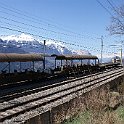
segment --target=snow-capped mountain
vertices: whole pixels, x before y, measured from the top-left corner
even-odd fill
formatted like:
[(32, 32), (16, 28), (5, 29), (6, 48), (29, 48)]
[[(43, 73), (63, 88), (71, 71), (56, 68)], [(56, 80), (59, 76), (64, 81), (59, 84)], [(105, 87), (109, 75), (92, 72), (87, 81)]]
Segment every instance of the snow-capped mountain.
[[(42, 41), (38, 39), (36, 39), (30, 35), (24, 34), (20, 34), (22, 35), (16, 35), (4, 36), (0, 37), (0, 52), (3, 53), (43, 53), (44, 49), (43, 41)], [(89, 54), (89, 52), (84, 50), (85, 51), (77, 51), (71, 50), (66, 46), (63, 44), (62, 43), (51, 40), (46, 40), (46, 44), (45, 48), (46, 54), (81, 54), (79, 55), (84, 54)]]
[[(37, 39), (29, 35), (25, 34), (20, 34), (22, 35), (16, 35), (4, 36), (0, 37), (0, 53), (43, 53), (44, 51), (44, 41)], [(75, 51), (70, 49), (62, 43), (51, 40), (46, 40), (45, 51), (46, 54), (50, 55), (55, 54), (59, 55), (60, 54), (81, 54), (79, 55), (86, 54), (91, 54), (87, 51), (83, 50), (84, 51), (78, 50), (80, 51)], [(47, 69), (52, 68), (55, 66), (54, 59), (50, 58), (46, 58), (46, 63)], [(15, 68), (18, 70), (19, 70), (19, 63), (13, 64), (15, 63), (11, 63), (11, 71), (13, 72)], [(39, 69), (41, 69), (42, 71), (43, 67), (42, 62), (36, 62), (35, 64), (36, 70)], [(29, 68), (30, 63), (26, 62), (28, 63), (21, 63), (26, 65), (22, 65), (24, 71), (25, 68)], [(1, 66), (4, 66), (1, 64), (0, 62), (0, 67)], [(1, 71), (2, 69), (2, 67), (0, 69)], [(7, 66), (5, 65), (4, 65), (5, 67)], [(6, 64), (5, 62), (4, 64)]]

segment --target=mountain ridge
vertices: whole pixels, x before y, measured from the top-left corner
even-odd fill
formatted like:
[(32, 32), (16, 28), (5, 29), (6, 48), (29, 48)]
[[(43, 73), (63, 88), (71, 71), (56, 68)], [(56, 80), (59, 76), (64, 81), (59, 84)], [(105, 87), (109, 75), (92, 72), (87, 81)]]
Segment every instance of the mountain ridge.
[[(44, 48), (43, 41), (38, 39), (33, 38), (31, 35), (29, 35), (22, 33), (24, 34), (16, 35), (4, 36), (0, 37), (0, 48), (4, 49), (6, 50), (0, 50), (0, 52), (10, 53), (12, 52), (17, 53), (15, 52), (20, 53), (42, 53), (44, 52)], [(77, 54), (82, 55), (82, 54), (87, 55), (91, 54), (88, 51), (84, 50), (72, 50), (68, 48), (68, 47), (63, 44), (59, 42), (56, 42), (52, 40), (46, 40), (45, 50), (46, 54), (65, 54), (63, 55), (68, 54)], [(12, 49), (13, 47), (13, 51)], [(17, 50), (14, 50), (15, 49)]]

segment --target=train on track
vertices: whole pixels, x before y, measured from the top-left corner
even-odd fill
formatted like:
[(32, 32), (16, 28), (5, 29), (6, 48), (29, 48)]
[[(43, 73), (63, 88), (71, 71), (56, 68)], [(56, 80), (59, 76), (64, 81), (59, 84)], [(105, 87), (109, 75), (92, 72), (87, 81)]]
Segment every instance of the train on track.
[[(107, 69), (120, 67), (121, 66), (120, 62), (115, 62), (105, 63), (103, 64), (99, 63), (99, 60), (97, 56), (89, 55), (60, 55), (52, 54), (54, 55), (35, 54), (23, 54), (9, 53), (3, 54), (5, 53), (1, 53), (0, 56), (0, 63), (7, 63), (5, 67), (1, 67), (3, 68), (0, 73), (0, 86), (10, 83), (24, 82), (28, 81), (43, 80), (52, 78), (63, 77), (75, 77), (81, 75), (85, 75), (95, 73), (101, 71), (103, 71)], [(47, 57), (48, 58), (54, 60), (54, 66), (53, 70), (52, 68), (48, 70), (47, 68), (46, 70), (46, 65), (45, 61)], [(29, 70), (25, 69), (26, 70), (22, 71), (21, 63), (23, 63), (24, 62), (31, 62), (32, 64)], [(11, 63), (16, 63), (19, 62), (20, 64), (19, 70), (17, 70), (15, 69), (12, 73), (11, 70)], [(35, 67), (35, 62), (40, 62), (38, 61), (42, 62), (43, 70), (36, 70)], [(8, 69), (8, 71), (4, 70), (7, 69)]]

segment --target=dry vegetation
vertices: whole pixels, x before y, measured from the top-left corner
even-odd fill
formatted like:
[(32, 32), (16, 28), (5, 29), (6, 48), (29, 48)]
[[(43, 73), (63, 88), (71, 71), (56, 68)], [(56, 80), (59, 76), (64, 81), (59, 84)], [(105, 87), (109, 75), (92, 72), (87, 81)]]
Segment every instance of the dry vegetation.
[[(75, 117), (75, 118), (68, 119), (64, 124), (124, 124), (124, 83), (122, 83), (118, 88), (116, 92), (114, 91), (110, 91), (110, 90), (109, 86), (103, 87), (93, 91), (87, 94), (86, 93), (84, 99), (83, 97), (83, 102), (81, 103), (79, 98), (78, 105), (79, 106), (81, 107), (80, 103), (81, 104), (83, 104), (83, 107), (86, 109), (80, 109), (81, 110), (84, 110), (79, 114), (76, 114)], [(75, 112), (76, 113), (80, 113), (78, 108), (78, 112)], [(75, 106), (75, 111), (76, 111), (77, 111), (76, 107)]]

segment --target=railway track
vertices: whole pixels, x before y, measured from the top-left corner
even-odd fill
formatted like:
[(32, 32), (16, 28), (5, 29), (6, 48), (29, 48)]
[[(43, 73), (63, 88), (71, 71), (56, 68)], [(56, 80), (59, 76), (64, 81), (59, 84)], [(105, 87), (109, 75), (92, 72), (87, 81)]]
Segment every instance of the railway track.
[[(66, 84), (66, 82), (72, 81), (72, 78), (71, 80), (69, 79), (65, 80), (67, 81), (59, 81), (59, 83), (57, 83), (57, 81), (51, 85), (48, 83), (51, 81), (49, 81), (44, 84), (47, 84), (47, 86), (40, 86), (38, 85), (37, 88), (35, 88), (36, 86), (33, 88), (32, 86), (31, 89), (26, 87), (28, 87), (26, 84), (25, 87), (23, 85), (21, 89), (23, 90), (20, 90), (19, 86), (18, 88), (18, 82), (17, 85), (17, 91), (15, 86), (14, 88), (14, 91), (12, 91), (8, 88), (6, 88), (6, 92), (3, 88), (4, 92), (5, 93), (1, 93), (0, 96), (0, 102), (10, 100), (15, 98), (20, 97), (24, 95), (28, 95), (29, 94), (38, 92), (42, 90), (48, 89), (53, 87), (61, 85)], [(98, 72), (94, 74), (87, 75), (82, 77), (78, 77), (76, 80), (80, 80), (85, 78), (94, 76), (99, 74), (106, 73), (113, 70), (114, 69), (111, 69), (107, 70), (103, 72)], [(34, 83), (34, 81), (33, 84), (37, 85), (37, 83)], [(32, 82), (30, 82), (31, 85), (32, 83)], [(76, 79), (73, 79), (73, 81), (74, 80)], [(19, 88), (19, 91), (18, 89)]]
[[(24, 93), (23, 96), (16, 98), (3, 102), (0, 103), (0, 122), (4, 124), (7, 123), (13, 123), (17, 121), (18, 124), (22, 122), (22, 117), (24, 121), (25, 120), (24, 116), (27, 114), (31, 115), (26, 117), (34, 116), (34, 113), (33, 115), (30, 113), (34, 112), (35, 113), (39, 110), (37, 109), (38, 107), (40, 111), (41, 110), (54, 106), (60, 103), (68, 100), (68, 101), (76, 96), (89, 91), (112, 80), (119, 76), (121, 76), (124, 74), (124, 70), (122, 68), (118, 68), (118, 69), (110, 71), (111, 70), (105, 71), (107, 72), (103, 74), (101, 73), (95, 74), (91, 76), (88, 76), (80, 78), (70, 80), (44, 87), (36, 92), (31, 91), (28, 95)], [(18, 120), (20, 119), (21, 121)]]

